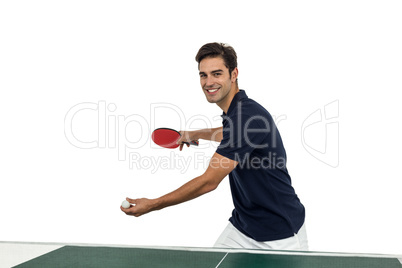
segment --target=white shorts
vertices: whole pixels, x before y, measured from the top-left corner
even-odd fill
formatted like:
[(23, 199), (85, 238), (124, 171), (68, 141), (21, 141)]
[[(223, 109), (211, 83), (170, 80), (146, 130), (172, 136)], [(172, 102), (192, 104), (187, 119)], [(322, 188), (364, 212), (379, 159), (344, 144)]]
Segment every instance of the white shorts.
[(214, 245), (214, 247), (225, 248), (236, 248), (259, 249), (288, 250), (293, 250), (308, 251), (308, 243), (306, 229), (305, 224), (301, 227), (297, 234), (294, 234), (294, 236), (287, 238), (278, 240), (263, 242), (259, 242), (245, 235), (239, 231), (229, 222), (229, 223), (220, 236)]

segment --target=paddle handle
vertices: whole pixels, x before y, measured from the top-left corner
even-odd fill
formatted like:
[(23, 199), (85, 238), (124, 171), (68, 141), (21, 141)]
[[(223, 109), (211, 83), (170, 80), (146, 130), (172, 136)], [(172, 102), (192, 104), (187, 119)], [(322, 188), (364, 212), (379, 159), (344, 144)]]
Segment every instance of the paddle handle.
[(189, 142), (182, 142), (187, 145), (191, 145), (198, 146), (199, 145), (199, 141), (196, 140)]

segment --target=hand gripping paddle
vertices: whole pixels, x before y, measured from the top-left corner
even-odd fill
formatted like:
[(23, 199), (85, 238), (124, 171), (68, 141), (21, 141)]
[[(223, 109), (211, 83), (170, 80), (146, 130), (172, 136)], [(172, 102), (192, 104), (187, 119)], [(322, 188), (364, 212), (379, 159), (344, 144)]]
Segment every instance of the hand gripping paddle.
[[(180, 146), (180, 144), (175, 143), (180, 139), (181, 135), (178, 131), (172, 129), (166, 128), (159, 128), (154, 130), (151, 137), (154, 142), (155, 143), (160, 146), (166, 148), (172, 149), (176, 148)], [(191, 141), (190, 143), (184, 142), (182, 143), (189, 145), (193, 145), (198, 146), (198, 141)]]

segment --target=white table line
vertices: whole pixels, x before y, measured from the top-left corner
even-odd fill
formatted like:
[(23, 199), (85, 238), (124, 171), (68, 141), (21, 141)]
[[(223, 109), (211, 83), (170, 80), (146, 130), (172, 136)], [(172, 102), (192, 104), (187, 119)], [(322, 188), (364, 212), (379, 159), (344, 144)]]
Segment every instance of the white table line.
[(228, 251), (226, 254), (217, 265), (215, 268), (218, 268), (223, 261), (229, 253)]

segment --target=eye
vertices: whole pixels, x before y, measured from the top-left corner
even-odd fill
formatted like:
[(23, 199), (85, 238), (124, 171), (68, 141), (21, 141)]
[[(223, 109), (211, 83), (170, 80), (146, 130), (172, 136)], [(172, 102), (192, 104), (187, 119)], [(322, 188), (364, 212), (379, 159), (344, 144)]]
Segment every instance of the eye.
[(205, 78), (207, 76), (204, 74), (200, 74), (200, 78)]
[(221, 73), (214, 73), (214, 76), (217, 77), (221, 75)]

